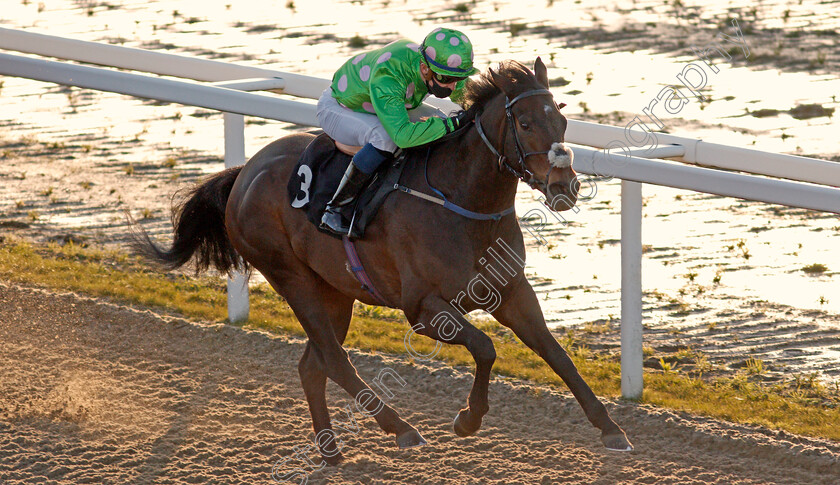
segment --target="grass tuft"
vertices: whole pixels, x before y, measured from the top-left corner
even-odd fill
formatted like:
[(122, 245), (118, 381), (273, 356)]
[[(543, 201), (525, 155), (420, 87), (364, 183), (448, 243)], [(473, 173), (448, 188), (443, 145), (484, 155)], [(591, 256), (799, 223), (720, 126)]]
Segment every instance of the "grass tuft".
[(825, 273), (828, 269), (826, 265), (819, 263), (816, 263), (809, 265), (802, 268), (802, 271), (810, 275), (817, 275)]
[(356, 36), (351, 37), (348, 42), (348, 46), (352, 48), (360, 48), (365, 47), (368, 43), (368, 41), (359, 35), (354, 35)]
[(527, 24), (523, 23), (515, 23), (511, 22), (509, 26), (509, 32), (512, 37), (515, 37), (528, 28)]
[(745, 363), (746, 370), (748, 374), (754, 374), (759, 375), (764, 373), (765, 369), (764, 363), (762, 359), (758, 359), (752, 356), (746, 360)]

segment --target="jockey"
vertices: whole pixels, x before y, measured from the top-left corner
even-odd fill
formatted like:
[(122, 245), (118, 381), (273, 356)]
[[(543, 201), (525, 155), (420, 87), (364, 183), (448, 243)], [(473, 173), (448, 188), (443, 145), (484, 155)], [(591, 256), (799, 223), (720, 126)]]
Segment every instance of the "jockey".
[(317, 105), (317, 116), (322, 129), (336, 141), (347, 145), (363, 147), (354, 156), (335, 193), (327, 206), (321, 221), (321, 227), (340, 235), (347, 235), (350, 228), (337, 209), (353, 202), (370, 177), (383, 162), (392, 159), (396, 150), (429, 143), (459, 128), (464, 123), (463, 112), (450, 118), (441, 118), (442, 112), (421, 103), (429, 93), (439, 98), (450, 98), (455, 102), (459, 101), (466, 78), (478, 72), (473, 66), (472, 44), (464, 34), (454, 29), (437, 28), (426, 37), (421, 45), (405, 40), (398, 40), (379, 49), (359, 54), (346, 62), (333, 76), (331, 86), (322, 93)]

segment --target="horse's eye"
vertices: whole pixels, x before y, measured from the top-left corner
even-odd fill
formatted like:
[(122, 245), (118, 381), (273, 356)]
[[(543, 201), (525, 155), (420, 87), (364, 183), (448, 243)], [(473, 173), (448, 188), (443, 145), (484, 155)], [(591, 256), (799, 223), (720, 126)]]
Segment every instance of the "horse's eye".
[(558, 103), (558, 110), (562, 109), (564, 107), (568, 105), (565, 103)]
[(529, 126), (527, 123), (520, 121), (520, 126), (521, 126), (523, 130), (528, 130)]

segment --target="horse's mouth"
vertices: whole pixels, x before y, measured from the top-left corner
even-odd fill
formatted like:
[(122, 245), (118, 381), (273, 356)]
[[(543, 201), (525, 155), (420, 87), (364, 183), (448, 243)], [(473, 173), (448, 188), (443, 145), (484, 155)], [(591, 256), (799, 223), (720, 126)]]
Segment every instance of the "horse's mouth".
[(557, 212), (568, 210), (575, 206), (578, 194), (580, 188), (580, 184), (575, 176), (570, 180), (562, 179), (558, 181), (551, 182), (548, 186), (545, 194), (547, 199), (546, 204), (548, 207)]
[(572, 195), (571, 197), (565, 194), (556, 194), (549, 190), (547, 202), (548, 207), (557, 212), (560, 212), (568, 210), (575, 206), (576, 200), (576, 196)]

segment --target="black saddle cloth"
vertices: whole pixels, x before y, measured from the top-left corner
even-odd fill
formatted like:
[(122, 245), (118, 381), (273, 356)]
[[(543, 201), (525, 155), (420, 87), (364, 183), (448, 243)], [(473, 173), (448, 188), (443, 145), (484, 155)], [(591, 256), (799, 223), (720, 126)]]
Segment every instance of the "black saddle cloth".
[[(292, 207), (304, 210), (309, 221), (315, 225), (319, 230), (336, 238), (340, 237), (319, 227), (321, 218), (325, 208), (335, 191), (352, 158), (337, 149), (332, 139), (322, 132), (305, 149), (288, 182), (288, 191)], [(349, 221), (353, 221), (350, 238), (362, 238), (366, 228), (387, 196), (395, 190), (405, 165), (404, 157), (398, 156), (394, 162), (383, 164), (360, 193), (354, 204), (349, 204), (341, 209), (342, 215)]]

